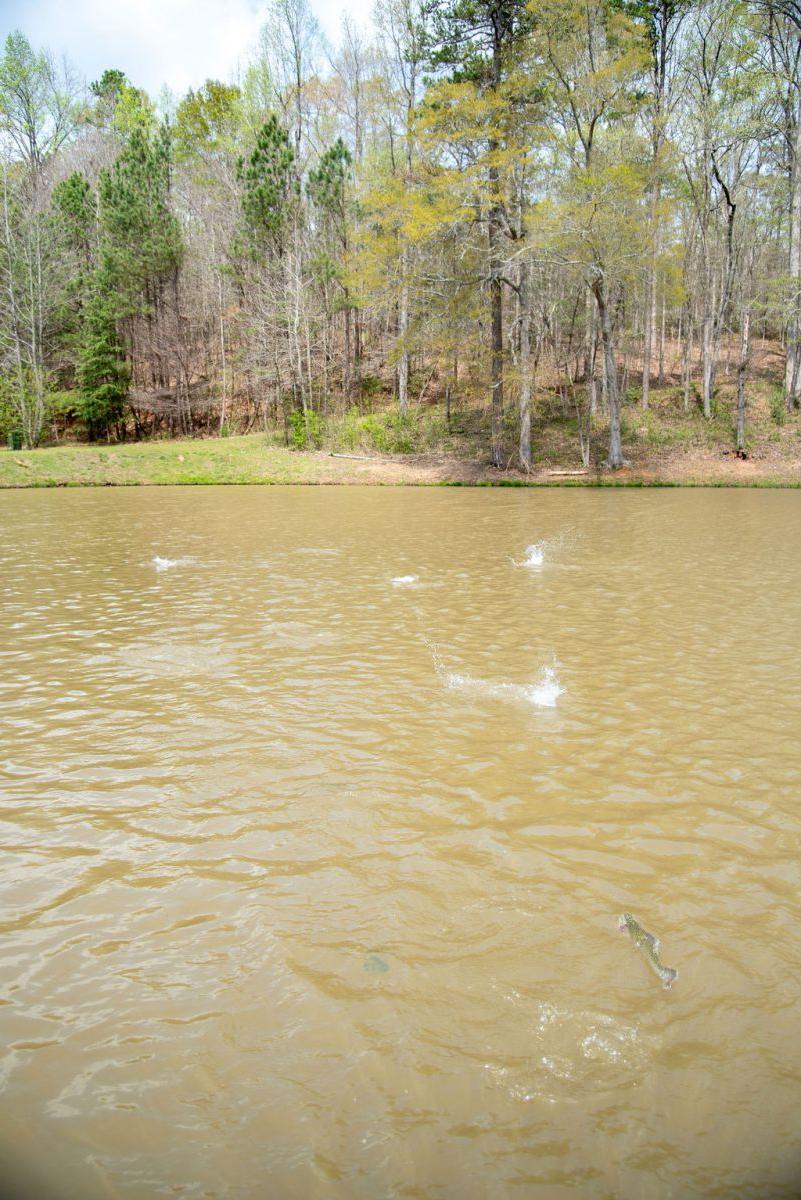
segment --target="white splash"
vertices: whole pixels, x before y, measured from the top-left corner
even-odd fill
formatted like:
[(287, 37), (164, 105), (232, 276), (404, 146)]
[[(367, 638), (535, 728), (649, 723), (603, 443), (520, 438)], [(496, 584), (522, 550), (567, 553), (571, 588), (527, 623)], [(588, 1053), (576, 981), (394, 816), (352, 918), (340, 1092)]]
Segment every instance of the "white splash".
[(515, 567), (521, 568), (538, 569), (545, 565), (546, 560), (563, 548), (574, 544), (577, 537), (576, 532), (573, 527), (567, 527), (557, 533), (527, 546), (523, 559), (509, 558)]
[(448, 670), (444, 664), (438, 647), (426, 639), (426, 643), (430, 649), (437, 674), (446, 687), (450, 689), (474, 693), (493, 698), (517, 701), (543, 708), (556, 708), (557, 698), (566, 691), (559, 681), (556, 662), (541, 669), (537, 681), (532, 684), (520, 684), (508, 682), (494, 682), (458, 672)]
[(455, 672), (445, 672), (444, 681), (448, 688), (474, 692), (494, 698), (515, 700), (545, 708), (555, 708), (559, 696), (563, 694), (565, 689), (560, 684), (555, 667), (545, 666), (541, 671), (536, 683), (526, 685), (506, 682), (494, 682)]
[(531, 568), (537, 568), (542, 566), (545, 559), (543, 547), (541, 543), (535, 543), (530, 545), (526, 549), (526, 553), (522, 563), (523, 566)]
[(188, 564), (191, 560), (187, 558), (183, 558), (173, 559), (156, 555), (151, 561), (157, 572), (161, 573), (170, 569)]
[(391, 582), (393, 586), (397, 587), (402, 586), (411, 586), (417, 584), (419, 581), (419, 576), (415, 575), (405, 575), (392, 578)]
[(512, 565), (518, 568), (538, 569), (544, 565), (546, 542), (540, 542), (529, 545), (526, 549), (524, 558), (519, 560), (514, 558), (509, 557)]

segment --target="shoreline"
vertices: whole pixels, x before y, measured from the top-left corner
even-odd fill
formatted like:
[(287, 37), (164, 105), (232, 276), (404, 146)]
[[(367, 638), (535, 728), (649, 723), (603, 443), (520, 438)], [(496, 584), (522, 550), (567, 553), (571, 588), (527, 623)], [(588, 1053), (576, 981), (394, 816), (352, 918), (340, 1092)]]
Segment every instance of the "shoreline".
[(238, 437), (130, 443), (105, 447), (76, 444), (45, 447), (30, 451), (0, 450), (0, 489), (17, 490), (66, 487), (115, 487), (285, 485), (308, 486), (403, 486), (553, 488), (801, 488), (801, 459), (780, 454), (742, 460), (724, 450), (673, 450), (669, 455), (632, 454), (632, 464), (616, 472), (594, 468), (584, 470), (572, 462), (541, 464), (528, 476), (513, 470), (497, 470), (483, 460), (439, 455), (343, 455), (321, 451), (292, 450), (271, 445), (262, 433)]

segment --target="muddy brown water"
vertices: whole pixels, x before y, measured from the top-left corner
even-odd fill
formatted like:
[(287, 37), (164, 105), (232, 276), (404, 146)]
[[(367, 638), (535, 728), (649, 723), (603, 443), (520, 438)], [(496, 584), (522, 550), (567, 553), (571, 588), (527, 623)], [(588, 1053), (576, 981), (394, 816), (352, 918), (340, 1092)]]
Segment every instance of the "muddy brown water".
[[(791, 492), (647, 492), (226, 488), (7, 493), (1, 496), (0, 742), (0, 1195), (51, 1200), (167, 1197), (295, 1200), (738, 1197), (795, 1197), (801, 1194), (801, 746), (801, 496)], [(662, 959), (680, 974), (667, 992), (616, 926), (624, 909), (662, 938)]]

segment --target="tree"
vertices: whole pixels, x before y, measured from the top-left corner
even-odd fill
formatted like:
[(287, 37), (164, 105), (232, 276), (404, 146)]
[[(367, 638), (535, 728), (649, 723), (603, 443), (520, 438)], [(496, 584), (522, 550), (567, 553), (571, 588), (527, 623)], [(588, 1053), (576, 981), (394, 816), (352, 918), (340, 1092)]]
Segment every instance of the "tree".
[(281, 110), (286, 121), (292, 125), (294, 158), (298, 177), (301, 170), (305, 153), (304, 134), (307, 121), (306, 99), (304, 95), (304, 87), (308, 79), (317, 70), (322, 44), (322, 37), (318, 23), (307, 0), (271, 0), (266, 21), (261, 34), (261, 45), (267, 65), (273, 101)]
[(98, 239), (98, 221), (97, 198), (86, 177), (77, 170), (56, 185), (52, 194), (52, 207), (69, 276), (63, 295), (59, 335), (63, 356), (61, 363), (62, 371), (67, 366), (69, 380), (74, 379), (80, 352), (82, 328), (97, 263)]
[(650, 93), (645, 110), (648, 121), (652, 161), (649, 185), (649, 241), (651, 260), (647, 274), (644, 319), (644, 338), (641, 404), (645, 410), (649, 407), (653, 346), (656, 324), (657, 294), (657, 268), (659, 241), (660, 200), (667, 166), (665, 159), (669, 123), (676, 96), (676, 79), (678, 60), (677, 48), (683, 22), (692, 0), (623, 0), (621, 7), (626, 14), (644, 26), (649, 50)]
[(84, 315), (77, 373), (79, 388), (79, 411), (90, 439), (94, 441), (122, 418), (130, 377), (117, 327), (117, 313), (114, 290), (100, 273), (95, 277)]
[[(421, 78), (425, 52), (425, 32), (422, 14), (417, 0), (382, 0), (375, 9), (383, 61), (388, 83), (385, 109), (391, 141), (390, 163), (392, 176), (401, 174), (403, 191), (409, 191), (413, 186), (416, 150), (415, 113), (420, 97)], [(408, 410), (410, 305), (412, 253), (410, 239), (403, 238), (400, 245), (397, 350), (398, 405), (401, 416), (405, 417)], [(396, 137), (402, 152), (396, 157), (394, 147)]]
[(317, 168), (309, 173), (307, 191), (317, 215), (320, 254), (317, 260), (317, 271), (324, 281), (335, 281), (341, 291), (342, 298), (340, 307), (344, 314), (345, 330), (345, 366), (343, 386), (346, 393), (350, 390), (351, 370), (351, 327), (352, 301), (346, 274), (349, 248), (348, 227), (349, 220), (347, 190), (351, 172), (352, 156), (340, 138), (322, 154)]
[(61, 148), (74, 132), (81, 110), (77, 99), (78, 89), (74, 78), (66, 66), (59, 72), (48, 53), (34, 51), (26, 37), (19, 30), (8, 35), (0, 63), (0, 132), (6, 136), (19, 157), (33, 173), (38, 172), (49, 157)]
[(758, 78), (750, 69), (750, 50), (746, 30), (739, 18), (743, 8), (726, 0), (712, 0), (694, 14), (685, 62), (687, 72), (685, 98), (692, 105), (684, 125), (689, 135), (683, 161), (687, 186), (698, 222), (701, 275), (702, 399), (705, 418), (711, 418), (721, 337), (728, 318), (737, 272), (737, 246), (736, 235), (740, 189), (753, 165), (757, 116), (762, 103)]
[[(641, 103), (641, 84), (647, 65), (647, 48), (643, 32), (636, 22), (605, 0), (543, 0), (536, 10), (546, 63), (552, 76), (551, 103), (555, 119), (554, 164), (561, 179), (558, 206), (550, 212), (555, 221), (554, 244), (562, 262), (575, 261), (579, 265), (595, 311), (603, 362), (603, 384), (610, 417), (610, 445), (607, 463), (612, 470), (624, 465), (621, 437), (620, 402), (616, 358), (617, 315), (626, 296), (636, 285), (642, 246), (648, 244), (648, 228), (643, 225), (642, 196), (648, 190), (649, 174), (643, 147), (634, 121)], [(592, 395), (591, 412), (595, 407), (594, 371), (596, 335), (591, 306), (588, 312), (585, 369)]]
[(515, 240), (521, 234), (510, 223), (505, 197), (504, 119), (510, 110), (506, 108), (503, 86), (509, 78), (521, 38), (531, 28), (531, 14), (522, 0), (431, 0), (426, 9), (429, 25), (430, 60), (433, 67), (447, 70), (451, 83), (468, 85), (469, 90), (460, 94), (469, 106), (473, 94), (486, 102), (484, 113), (486, 148), (483, 156), (486, 181), (484, 203), (487, 238), (491, 341), (491, 395), (492, 417), (491, 455), (494, 466), (501, 466), (504, 393), (504, 342), (503, 303), (505, 239)]
[(785, 294), (786, 325), (784, 382), (787, 405), (790, 410), (801, 403), (801, 10), (795, 0), (756, 0), (757, 31), (761, 36), (760, 65), (772, 82), (774, 108), (779, 139), (779, 164), (787, 182), (787, 270)]
[(86, 182), (76, 175), (67, 179), (53, 197), (63, 213), (65, 233), (78, 253), (83, 252), (88, 266), (92, 261), (92, 223), (97, 222), (97, 252), (79, 303), (76, 367), (80, 393), (80, 411), (91, 439), (100, 435), (121, 418), (137, 341), (147, 343), (152, 381), (165, 384), (171, 371), (159, 348), (159, 328), (165, 322), (166, 284), (174, 279), (184, 251), (179, 229), (169, 203), (170, 175), (170, 143), (165, 129), (150, 131), (136, 122), (112, 168), (99, 172), (97, 209)]
[(280, 255), (284, 242), (283, 238), (289, 218), (293, 199), (297, 192), (294, 169), (295, 157), (286, 132), (280, 125), (276, 116), (272, 114), (259, 131), (254, 149), (248, 161), (240, 158), (238, 176), (242, 186), (242, 209), (249, 238), (254, 252), (274, 252)]
[(47, 53), (34, 51), (21, 32), (8, 35), (0, 62), (0, 157), (2, 161), (2, 229), (0, 277), (0, 363), (11, 373), (13, 402), (26, 444), (37, 445), (47, 416), (49, 378), (48, 357), (58, 320), (65, 283), (63, 265), (58, 252), (58, 235), (50, 216), (45, 174), (51, 160), (73, 135), (78, 115), (75, 85), (66, 66), (60, 73)]
[(215, 80), (208, 80), (196, 91), (191, 89), (178, 105), (173, 133), (174, 152), (177, 162), (204, 160), (223, 154), (227, 154), (235, 144), (242, 127), (241, 94), (239, 87), (225, 84)]

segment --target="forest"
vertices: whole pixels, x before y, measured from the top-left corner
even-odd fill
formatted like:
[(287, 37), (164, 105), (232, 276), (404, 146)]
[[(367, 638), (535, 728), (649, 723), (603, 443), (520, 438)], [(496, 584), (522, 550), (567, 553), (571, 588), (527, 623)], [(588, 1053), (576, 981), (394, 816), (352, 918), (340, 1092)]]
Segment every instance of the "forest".
[(551, 420), (566, 424), (585, 467), (599, 438), (610, 470), (625, 464), (625, 416), (647, 412), (657, 390), (671, 384), (670, 404), (702, 421), (716, 417), (724, 373), (730, 384), (732, 448), (746, 455), (756, 347), (773, 349), (775, 420), (791, 418), (801, 399), (801, 6), (786, 0), (378, 0), (369, 36), (345, 19), (338, 48), (327, 47), (307, 0), (269, 0), (260, 39), (235, 79), (209, 80), (182, 96), (148, 94), (114, 65), (87, 84), (54, 48), (34, 47), (20, 31), (9, 34), (0, 57), (0, 436), (11, 445), (33, 447), (59, 440), (113, 441), (271, 431), (296, 449), (320, 446), (331, 428), (361, 422), (385, 448), (404, 450), (423, 414), (434, 432), (458, 416), (472, 427), (490, 463), (530, 471), (538, 431)]

